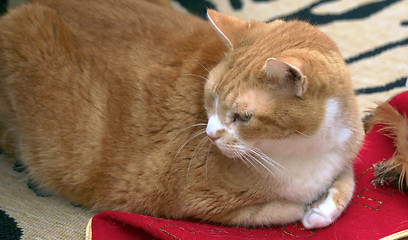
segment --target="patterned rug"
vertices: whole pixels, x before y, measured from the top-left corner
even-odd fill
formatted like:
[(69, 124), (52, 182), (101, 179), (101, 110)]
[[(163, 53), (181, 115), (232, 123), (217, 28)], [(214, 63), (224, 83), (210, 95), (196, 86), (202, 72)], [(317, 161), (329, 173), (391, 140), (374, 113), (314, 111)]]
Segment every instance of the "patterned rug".
[[(338, 1), (334, 0), (233, 0), (178, 0), (172, 2), (173, 7), (181, 11), (187, 12), (201, 16), (205, 16), (206, 8), (212, 8), (245, 19), (253, 19), (267, 22), (277, 18), (290, 19), (294, 18), (308, 21), (316, 25), (337, 43), (349, 68), (362, 113), (369, 108), (375, 107), (377, 103), (382, 102), (404, 90), (408, 73), (408, 2), (401, 0), (358, 0), (350, 1), (342, 0)], [(0, 239), (84, 239), (87, 221), (96, 213), (73, 205), (58, 197), (45, 195), (37, 191), (27, 178), (22, 166), (15, 164), (13, 159), (8, 159), (1, 155), (0, 166)], [(0, 1), (0, 12), (4, 11), (5, 1)], [(8, 1), (14, 6), (14, 1)]]

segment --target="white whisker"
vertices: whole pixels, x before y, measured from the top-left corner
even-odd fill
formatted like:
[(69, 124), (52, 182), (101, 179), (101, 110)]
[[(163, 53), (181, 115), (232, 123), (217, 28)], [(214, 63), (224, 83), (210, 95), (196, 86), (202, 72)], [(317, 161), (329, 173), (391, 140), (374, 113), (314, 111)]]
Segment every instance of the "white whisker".
[(198, 124), (194, 124), (188, 127), (181, 129), (183, 131), (194, 127), (201, 126), (207, 126), (207, 123), (196, 123)]
[(194, 134), (181, 146), (177, 152), (177, 154), (175, 156), (174, 160), (176, 160), (181, 150), (192, 140), (198, 136), (206, 132), (206, 129), (201, 129), (203, 130), (200, 130)]
[(251, 169), (247, 162), (242, 156), (239, 152), (240, 151), (234, 150), (235, 155), (250, 169)]
[(239, 140), (243, 146), (245, 146), (248, 150), (254, 154), (259, 158), (263, 160), (263, 161), (267, 163), (271, 166), (277, 168), (275, 167), (279, 167), (283, 169), (285, 168), (280, 164), (272, 159), (260, 150), (257, 148), (253, 146), (247, 146), (243, 141)]
[(206, 80), (208, 80), (208, 78), (206, 78), (206, 77), (194, 74), (182, 74), (182, 76), (192, 76), (200, 78)]
[(194, 124), (188, 127), (181, 129), (179, 129), (175, 130), (180, 132), (176, 133), (175, 137), (174, 135), (173, 138), (168, 142), (171, 142), (181, 134), (185, 131), (191, 128), (201, 126), (207, 126), (207, 123), (196, 123), (198, 124)]
[(306, 137), (309, 137), (309, 135), (303, 133), (297, 130), (295, 130), (296, 132)]
[(249, 163), (253, 168), (259, 172), (261, 171), (256, 167), (256, 166), (251, 159), (248, 159), (249, 156), (244, 152), (246, 151), (235, 150), (234, 151), (245, 164), (249, 167), (250, 166), (246, 163)]
[(194, 58), (192, 58), (192, 59), (205, 69), (208, 73), (210, 72), (206, 67), (197, 60)]
[[(244, 153), (249, 156), (258, 164), (266, 170), (272, 175), (275, 177), (276, 177), (276, 174), (272, 172), (273, 171), (262, 163), (262, 160), (258, 159), (254, 156), (248, 153)], [(264, 161), (267, 163), (269, 163), (269, 161)]]
[(196, 150), (194, 152), (192, 160), (193, 159), (195, 158), (197, 153), (199, 153), (204, 146), (207, 142), (209, 139), (209, 138), (210, 137), (206, 136), (200, 141), (199, 145), (195, 148), (199, 147), (199, 149), (198, 151)]
[(199, 153), (208, 140), (210, 138), (207, 136), (203, 138), (200, 142), (195, 149), (195, 150), (192, 157), (191, 158), (188, 166), (187, 175), (187, 179), (189, 174), (189, 173), (193, 160), (196, 158), (197, 154), (198, 153)]
[[(260, 166), (264, 168), (276, 178), (276, 174), (271, 170), (273, 169), (280, 170), (278, 171), (286, 170), (282, 165), (272, 159), (260, 150), (255, 147), (251, 146), (247, 146), (244, 142), (238, 139), (238, 141), (242, 144), (233, 147), (238, 150), (247, 156), (246, 161), (250, 161), (250, 164), (253, 160), (254, 161)], [(248, 156), (250, 159), (252, 160), (248, 160)], [(243, 159), (242, 156), (241, 159)]]
[(213, 144), (209, 144), (209, 145), (206, 158), (206, 165), (205, 172), (206, 180), (207, 182), (207, 178), (208, 164), (208, 160), (210, 152), (210, 150)]
[(263, 160), (269, 165), (275, 168), (280, 167), (278, 168), (285, 169), (282, 165), (272, 159), (260, 150), (254, 147), (250, 147), (249, 150), (254, 154)]

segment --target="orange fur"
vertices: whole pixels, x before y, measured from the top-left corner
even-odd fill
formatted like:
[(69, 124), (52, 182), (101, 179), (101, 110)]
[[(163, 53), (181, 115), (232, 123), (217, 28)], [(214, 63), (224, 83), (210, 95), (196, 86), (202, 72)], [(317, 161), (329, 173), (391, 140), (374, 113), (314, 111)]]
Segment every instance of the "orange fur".
[[(174, 218), (197, 218), (226, 224), (243, 225), (262, 225), (287, 223), (301, 219), (308, 204), (315, 200), (348, 170), (361, 142), (359, 116), (346, 67), (336, 46), (330, 39), (309, 24), (297, 21), (278, 21), (267, 24), (253, 21), (248, 22), (211, 11), (209, 15), (215, 25), (216, 32), (207, 21), (170, 10), (165, 2), (164, 7), (144, 1), (122, 0), (73, 0), (67, 1), (35, 0), (9, 12), (0, 19), (0, 129), (3, 150), (20, 158), (37, 184), (48, 191), (56, 193), (84, 206), (100, 210), (120, 210)], [(291, 193), (274, 178), (223, 155), (219, 149), (209, 144), (207, 149), (202, 149), (204, 142), (197, 135), (204, 132), (202, 124), (214, 110), (212, 104), (216, 95), (222, 102), (220, 115), (225, 116), (234, 108), (254, 115), (250, 123), (240, 125), (236, 132), (243, 140), (266, 139), (277, 140), (295, 137), (304, 139), (317, 133), (325, 117), (325, 105), (328, 98), (338, 99), (342, 123), (351, 133), (343, 151), (342, 160), (335, 166), (336, 172), (302, 200), (283, 197), (277, 190)], [(291, 65), (294, 79), (282, 79), (265, 72), (265, 61), (272, 56)], [(347, 205), (347, 198), (354, 185), (347, 182), (349, 189), (342, 204)], [(306, 78), (298, 78), (298, 71)], [(316, 177), (305, 174), (305, 178)], [(230, 136), (230, 141), (238, 141)]]

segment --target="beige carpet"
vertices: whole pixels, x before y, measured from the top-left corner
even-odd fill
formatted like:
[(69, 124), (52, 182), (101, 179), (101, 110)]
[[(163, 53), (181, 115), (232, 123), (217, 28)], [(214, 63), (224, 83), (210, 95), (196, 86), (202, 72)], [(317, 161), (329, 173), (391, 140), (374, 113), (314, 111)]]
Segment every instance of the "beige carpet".
[[(405, 81), (408, 75), (408, 2), (400, 0), (359, 0), (323, 1), (311, 0), (302, 1), (296, 0), (215, 0), (211, 1), (201, 0), (180, 0), (172, 3), (175, 8), (185, 12), (186, 7), (200, 15), (204, 12), (206, 7), (216, 7), (219, 11), (237, 16), (246, 19), (269, 21), (277, 17), (296, 17), (302, 19), (309, 20), (330, 36), (338, 45), (348, 63), (362, 114), (367, 108), (374, 107), (376, 102), (382, 102), (405, 89)], [(94, 214), (83, 208), (74, 206), (62, 199), (52, 196), (42, 196), (28, 187), (28, 180), (24, 172), (20, 171), (19, 167), (14, 167), (13, 159), (6, 160), (4, 155), (0, 161), (0, 206), (3, 222), (8, 224), (15, 235), (9, 234), (10, 239), (84, 239), (86, 223)]]

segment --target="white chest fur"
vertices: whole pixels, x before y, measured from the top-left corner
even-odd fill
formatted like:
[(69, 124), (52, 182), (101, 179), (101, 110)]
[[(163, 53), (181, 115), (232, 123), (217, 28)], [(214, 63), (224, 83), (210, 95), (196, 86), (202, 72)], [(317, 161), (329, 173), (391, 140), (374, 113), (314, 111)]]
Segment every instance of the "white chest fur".
[(348, 161), (342, 154), (345, 150), (345, 144), (351, 135), (351, 131), (344, 125), (340, 115), (339, 102), (334, 99), (328, 99), (326, 106), (326, 112), (325, 117), (318, 131), (312, 136), (300, 136), (283, 140), (261, 140), (254, 145), (283, 167), (271, 169), (276, 175), (273, 181), (278, 181), (280, 197), (297, 201), (308, 202), (313, 201), (318, 195), (326, 190), (334, 179), (344, 168)]

